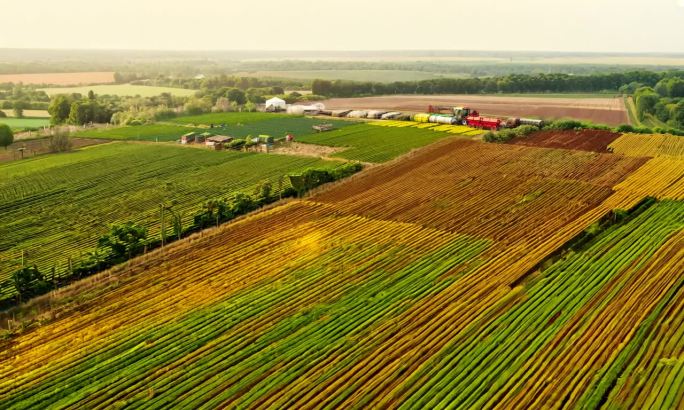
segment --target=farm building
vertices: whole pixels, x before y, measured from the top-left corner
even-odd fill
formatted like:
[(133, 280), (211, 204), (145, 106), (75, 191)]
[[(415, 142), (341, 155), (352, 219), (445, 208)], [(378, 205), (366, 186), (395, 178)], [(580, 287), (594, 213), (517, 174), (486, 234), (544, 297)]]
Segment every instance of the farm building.
[(181, 136), (181, 144), (188, 144), (194, 142), (196, 137), (197, 133), (193, 132), (190, 132)]
[(207, 138), (214, 136), (214, 134), (208, 132), (204, 132), (195, 136), (195, 142), (198, 143), (204, 143)]
[(216, 136), (210, 136), (205, 139), (205, 145), (211, 147), (212, 147), (217, 150), (218, 150), (222, 149), (224, 144), (229, 142), (233, 139), (232, 137), (215, 135)]
[(274, 112), (279, 111), (283, 111), (287, 109), (287, 106), (286, 101), (277, 97), (273, 97), (265, 102), (265, 110), (268, 111), (272, 111)]

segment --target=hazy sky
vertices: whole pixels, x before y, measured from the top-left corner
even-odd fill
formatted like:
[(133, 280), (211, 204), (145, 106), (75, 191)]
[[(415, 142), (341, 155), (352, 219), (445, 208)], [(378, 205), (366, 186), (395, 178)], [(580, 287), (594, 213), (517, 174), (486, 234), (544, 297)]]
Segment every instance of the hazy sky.
[(684, 52), (684, 0), (343, 0), (250, 0), (0, 0), (0, 11), (4, 17), (0, 26), (0, 48), (71, 48), (273, 50), (357, 50), (404, 49), (591, 51), (646, 52)]

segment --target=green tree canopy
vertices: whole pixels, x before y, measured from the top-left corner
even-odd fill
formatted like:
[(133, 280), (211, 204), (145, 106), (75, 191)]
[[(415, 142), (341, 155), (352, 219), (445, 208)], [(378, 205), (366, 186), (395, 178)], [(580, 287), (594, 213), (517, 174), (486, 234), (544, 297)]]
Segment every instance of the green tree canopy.
[(14, 140), (14, 136), (12, 131), (10, 127), (6, 124), (4, 124), (0, 123), (0, 146), (4, 147), (6, 150), (8, 146), (12, 144)]
[(66, 95), (56, 95), (52, 100), (49, 105), (48, 110), (51, 116), (51, 120), (53, 124), (58, 124), (63, 123), (68, 120), (70, 112), (71, 106), (71, 102), (70, 98)]
[(100, 238), (98, 242), (98, 248), (103, 248), (110, 251), (113, 258), (120, 261), (129, 259), (143, 252), (147, 244), (147, 232), (145, 228), (132, 222), (128, 222), (123, 224), (115, 224), (111, 226), (110, 233)]
[(242, 105), (246, 103), (247, 99), (246, 98), (245, 92), (237, 88), (232, 88), (227, 92), (226, 97), (232, 102), (234, 102), (238, 104), (238, 105)]

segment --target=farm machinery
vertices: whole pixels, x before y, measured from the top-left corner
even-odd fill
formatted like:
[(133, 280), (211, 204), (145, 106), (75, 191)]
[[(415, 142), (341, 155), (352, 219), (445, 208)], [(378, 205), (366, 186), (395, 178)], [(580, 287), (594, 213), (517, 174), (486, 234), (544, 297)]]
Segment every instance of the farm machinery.
[(428, 114), (417, 114), (413, 117), (414, 121), (465, 125), (476, 128), (496, 130), (503, 128), (515, 128), (521, 125), (532, 125), (540, 128), (544, 126), (543, 120), (513, 117), (504, 119), (496, 117), (484, 117), (480, 115), (478, 111), (467, 107), (456, 107), (438, 106), (428, 105)]

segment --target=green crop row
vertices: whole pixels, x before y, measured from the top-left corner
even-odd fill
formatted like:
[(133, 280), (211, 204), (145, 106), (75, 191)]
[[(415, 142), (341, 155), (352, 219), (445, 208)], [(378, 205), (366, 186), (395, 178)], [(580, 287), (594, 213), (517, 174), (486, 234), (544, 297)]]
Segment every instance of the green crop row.
[[(385, 241), (384, 226), (360, 218), (327, 221), (341, 234), (321, 241), (329, 246), (323, 253), (306, 253), (282, 266), (278, 252), (263, 253), (256, 245), (258, 237), (245, 242), (245, 258), (260, 256), (260, 262), (266, 267), (279, 265), (277, 274), (206, 308), (193, 311), (161, 326), (138, 327), (114, 340), (106, 340), (83, 360), (71, 363), (53, 362), (54, 372), (30, 388), (11, 393), (11, 398), (3, 403), (6, 408), (77, 405), (88, 407), (144, 406), (148, 408), (180, 407), (184, 408), (221, 407), (239, 397), (233, 404), (239, 407), (258, 406), (263, 398), (279, 392), (334, 354), (345, 353), (347, 358), (319, 377), (328, 379), (340, 366), (353, 364), (360, 352), (373, 346), (358, 346), (355, 340), (371, 332), (377, 325), (400, 315), (412, 305), (439, 292), (454, 281), (456, 276), (446, 279), (441, 276), (481, 253), (489, 242), (461, 236), (426, 254), (390, 243), (372, 243)], [(344, 237), (359, 228), (371, 236), (363, 243), (349, 243)], [(418, 229), (414, 234), (425, 235), (421, 240), (428, 242), (440, 233)], [(238, 257), (239, 249), (231, 248), (220, 259), (231, 260)], [(291, 397), (285, 396), (273, 406), (286, 408)]]
[[(486, 323), (475, 322), (456, 339), (407, 382), (403, 393), (407, 395), (403, 408), (438, 408), (450, 406), (469, 408), (484, 408), (490, 400), (497, 400), (504, 385), (511, 380), (524, 381), (527, 376), (524, 372), (526, 366), (538, 359), (539, 352), (548, 346), (553, 338), (564, 331), (567, 324), (594, 298), (595, 305), (591, 312), (596, 316), (615, 294), (610, 292), (602, 293), (611, 281), (621, 281), (630, 269), (643, 264), (675, 233), (684, 227), (684, 203), (664, 202), (655, 205), (626, 224), (613, 227), (599, 236), (583, 251), (569, 256), (552, 265), (524, 291), (526, 299), (492, 322)], [(422, 384), (415, 384), (418, 379), (427, 381)]]

